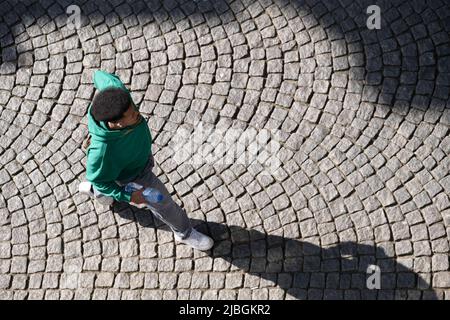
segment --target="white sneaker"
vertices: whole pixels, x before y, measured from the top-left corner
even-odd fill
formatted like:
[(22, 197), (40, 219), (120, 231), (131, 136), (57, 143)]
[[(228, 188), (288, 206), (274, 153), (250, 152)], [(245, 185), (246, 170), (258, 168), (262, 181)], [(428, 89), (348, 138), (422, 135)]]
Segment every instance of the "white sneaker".
[(112, 197), (110, 197), (102, 195), (97, 195), (97, 197), (94, 193), (92, 184), (88, 181), (84, 181), (79, 184), (79, 192), (88, 195), (93, 198), (99, 203), (106, 206), (109, 206), (113, 204), (114, 200)]
[(212, 247), (214, 243), (213, 239), (208, 236), (201, 233), (194, 229), (193, 228), (190, 235), (188, 238), (184, 239), (175, 234), (175, 239), (179, 242), (184, 243), (194, 248), (195, 249), (202, 251), (206, 251), (212, 248)]

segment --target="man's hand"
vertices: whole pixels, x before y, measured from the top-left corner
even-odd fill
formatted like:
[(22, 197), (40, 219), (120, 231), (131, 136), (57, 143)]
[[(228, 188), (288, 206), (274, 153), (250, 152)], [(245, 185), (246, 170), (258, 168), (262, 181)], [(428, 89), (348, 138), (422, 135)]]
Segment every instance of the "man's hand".
[(146, 204), (147, 204), (147, 202), (143, 195), (145, 188), (143, 188), (139, 190), (133, 192), (131, 196), (131, 202), (137, 205)]

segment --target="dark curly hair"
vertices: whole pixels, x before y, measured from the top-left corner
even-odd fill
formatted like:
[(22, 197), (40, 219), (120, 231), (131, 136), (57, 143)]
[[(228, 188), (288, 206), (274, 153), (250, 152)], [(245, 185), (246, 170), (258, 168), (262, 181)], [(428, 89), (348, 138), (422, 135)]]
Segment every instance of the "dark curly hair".
[(104, 90), (97, 93), (94, 98), (91, 108), (91, 114), (95, 120), (100, 121), (114, 122), (122, 118), (124, 113), (128, 110), (131, 104), (131, 99), (128, 93), (122, 89), (116, 88), (109, 88)]

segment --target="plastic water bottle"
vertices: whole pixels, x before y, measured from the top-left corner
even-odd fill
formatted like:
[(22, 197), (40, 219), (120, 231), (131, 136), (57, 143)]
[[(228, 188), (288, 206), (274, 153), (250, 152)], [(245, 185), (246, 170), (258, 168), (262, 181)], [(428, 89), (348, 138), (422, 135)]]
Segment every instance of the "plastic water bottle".
[[(148, 203), (157, 203), (161, 202), (164, 198), (164, 196), (157, 189), (151, 188), (146, 188), (143, 193), (144, 198), (145, 198)], [(125, 186), (125, 191), (129, 193), (139, 190), (143, 188), (143, 186), (133, 182), (129, 183)]]

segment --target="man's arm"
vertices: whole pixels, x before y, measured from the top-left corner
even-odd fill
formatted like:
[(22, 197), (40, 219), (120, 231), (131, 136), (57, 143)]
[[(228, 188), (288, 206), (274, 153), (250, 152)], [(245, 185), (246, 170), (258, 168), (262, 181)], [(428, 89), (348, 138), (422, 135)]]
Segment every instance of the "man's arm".
[(131, 202), (131, 193), (126, 193), (128, 192), (123, 191), (122, 187), (121, 187), (114, 182), (101, 182), (91, 181), (92, 185), (96, 188), (96, 190), (103, 194), (103, 195), (111, 197), (118, 201), (130, 203), (128, 202)]
[(86, 179), (91, 182), (98, 192), (111, 197), (118, 201), (127, 202), (131, 202), (131, 193), (125, 192), (123, 187), (119, 186), (115, 181), (120, 173), (120, 168), (117, 168), (112, 161), (108, 161), (103, 156), (106, 150), (106, 146), (102, 146), (100, 150), (96, 150), (90, 149), (88, 153), (87, 162), (87, 170)]

